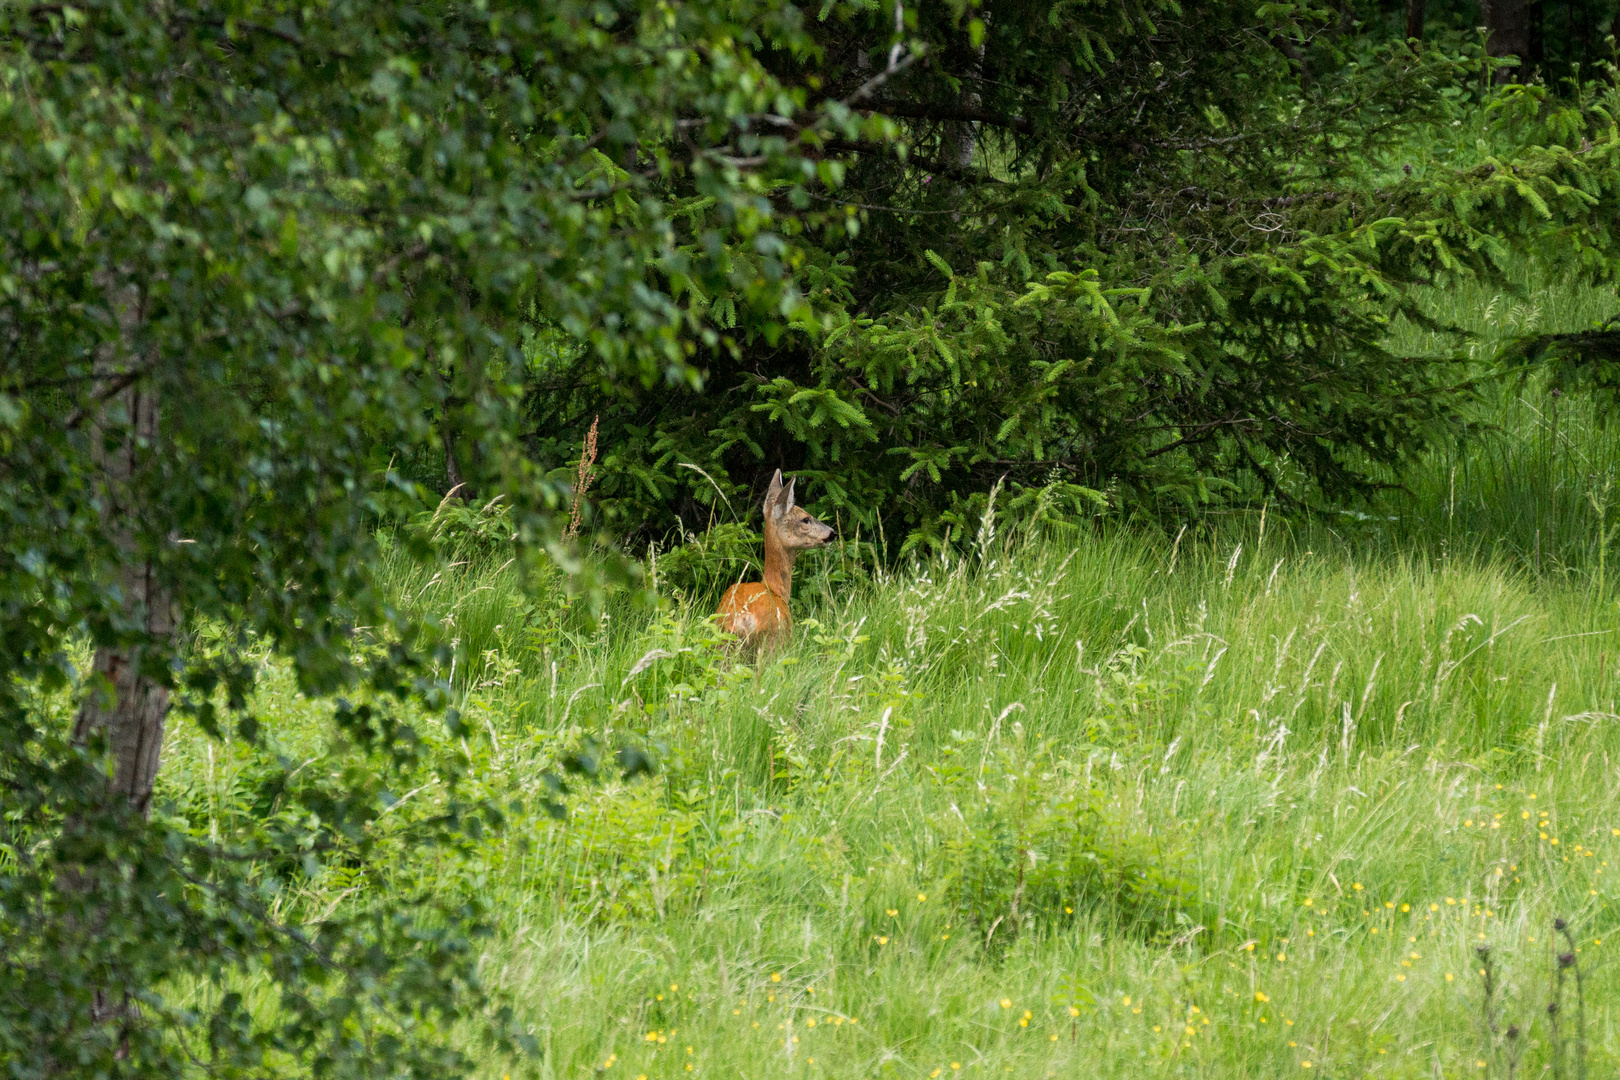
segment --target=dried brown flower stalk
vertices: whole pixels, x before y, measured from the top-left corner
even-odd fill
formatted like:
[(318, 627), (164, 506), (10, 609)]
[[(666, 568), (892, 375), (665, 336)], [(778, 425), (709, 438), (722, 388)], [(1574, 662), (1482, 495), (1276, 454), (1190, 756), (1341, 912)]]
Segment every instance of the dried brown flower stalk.
[(582, 515), (585, 498), (594, 479), (594, 467), (597, 456), (598, 417), (593, 417), (593, 422), (585, 438), (581, 457), (579, 461), (569, 524), (564, 533), (564, 539), (573, 539), (578, 535), (582, 522)]

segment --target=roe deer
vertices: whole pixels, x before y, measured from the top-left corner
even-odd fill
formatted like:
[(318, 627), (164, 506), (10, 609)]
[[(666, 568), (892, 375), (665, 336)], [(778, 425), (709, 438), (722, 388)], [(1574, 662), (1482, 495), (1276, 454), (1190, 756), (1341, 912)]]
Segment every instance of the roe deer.
[(827, 545), (834, 530), (794, 504), (794, 482), (790, 480), (784, 489), (782, 474), (778, 468), (769, 486), (764, 502), (764, 559), (763, 582), (735, 584), (724, 594), (718, 612), (722, 629), (737, 636), (744, 647), (773, 649), (786, 642), (791, 630), (789, 607), (792, 565), (798, 551)]

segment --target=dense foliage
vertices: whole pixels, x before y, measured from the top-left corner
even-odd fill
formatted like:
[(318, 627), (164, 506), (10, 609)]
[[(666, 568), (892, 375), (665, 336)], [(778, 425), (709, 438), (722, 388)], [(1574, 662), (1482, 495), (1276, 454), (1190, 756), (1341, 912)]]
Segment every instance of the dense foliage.
[[(1285, 5), (872, 6), (642, 0), (408, 5), (332, 0), (292, 8), (251, 0), (135, 4), (10, 5), (0, 15), (0, 1056), (10, 1075), (462, 1075), (470, 1027), (510, 1052), (533, 1044), (480, 980), (481, 891), (380, 873), (399, 851), (451, 850), (518, 813), (560, 810), (555, 776), (516, 807), (465, 781), (477, 739), (450, 704), (464, 634), (380, 583), (379, 566), (431, 564), (446, 521), (467, 518), (525, 569), (584, 574), (556, 515), (582, 433), (600, 422), (599, 505), (622, 539), (700, 524), (778, 464), (810, 480), (821, 512), (910, 545), (940, 545), (1002, 512), (1066, 522), (1105, 505), (1152, 511), (1230, 496), (1301, 500), (1366, 491), (1443, 425), (1469, 372), (1443, 356), (1398, 354), (1386, 337), (1393, 316), (1424, 320), (1412, 286), (1500, 272), (1515, 248), (1606, 281), (1620, 165), (1613, 79), (1550, 95), (1544, 84), (1496, 86), (1501, 61), (1459, 32), (1415, 48), (1358, 31), (1346, 14)], [(161, 799), (156, 781), (171, 704), (223, 749), (252, 751), (237, 816)], [(1129, 851), (1076, 894), (1060, 874), (1035, 890), (1044, 911), (1082, 896), (1165, 917), (1182, 886)], [(319, 746), (275, 746), (251, 703), (275, 655), (296, 694), (332, 702)], [(962, 904), (1024, 904), (999, 862), (1023, 843), (988, 806), (985, 843), (961, 846)], [(1042, 834), (1085, 862), (1113, 843), (1073, 824), (1082, 794)], [(1584, 364), (1613, 345), (1602, 329), (1520, 349)], [(332, 902), (312, 884), (350, 881)], [(594, 771), (590, 754), (549, 763)]]
[[(1391, 318), (1424, 319), (1412, 287), (1476, 274), (1499, 281), (1510, 252), (1538, 251), (1552, 263), (1608, 280), (1620, 173), (1613, 123), (1620, 100), (1608, 76), (1562, 98), (1537, 83), (1494, 87), (1492, 72), (1513, 70), (1471, 38), (1451, 31), (1413, 48), (1336, 13), (1286, 5), (1016, 5), (982, 13), (907, 7), (898, 37), (885, 7), (828, 8), (805, 24), (817, 47), (799, 59), (772, 52), (772, 68), (820, 96), (847, 100), (899, 53), (902, 67), (856, 106), (895, 125), (892, 142), (802, 136), (809, 151), (836, 163), (842, 182), (778, 198), (846, 217), (847, 228), (797, 238), (798, 282), (820, 312), (820, 330), (771, 337), (737, 331), (735, 347), (701, 350), (704, 388), (609, 389), (585, 375), (591, 361), (565, 348), (538, 348), (528, 396), (534, 453), (559, 466), (593, 416), (602, 416), (603, 504), (623, 528), (701, 527), (778, 464), (798, 471), (818, 513), (897, 541), (939, 543), (970, 529), (994, 481), (1006, 477), (1005, 510), (1064, 521), (1104, 504), (1154, 512), (1230, 496), (1299, 502), (1367, 493), (1446, 425), (1470, 376), (1446, 355), (1400, 355), (1387, 342)], [(709, 319), (726, 328), (746, 301), (720, 297)]]
[[(558, 493), (532, 475), (513, 438), (524, 330), (537, 318), (585, 343), (609, 378), (682, 378), (696, 315), (685, 296), (728, 289), (762, 309), (795, 311), (760, 190), (784, 163), (781, 138), (749, 139), (746, 166), (679, 121), (794, 109), (742, 44), (751, 23), (791, 46), (795, 13), (755, 5), (315, 3), (201, 3), (10, 5), (0, 16), (0, 536), (0, 1061), (8, 1075), (464, 1075), (466, 1059), (441, 1045), (451, 1027), (485, 1012), (508, 1047), (526, 1039), (485, 1008), (473, 947), (483, 916), (475, 898), (364, 892), (341, 910), (306, 910), (299, 884), (336, 867), (364, 876), (396, 833), (447, 842), (500, 819), (499, 810), (458, 795), (462, 729), (432, 668), (413, 625), (374, 586), (376, 520), (422, 498), (390, 465), (429, 444), (467, 458), (466, 483), (510, 502), (507, 520), (531, 553), (557, 534), (548, 512)], [(299, 691), (336, 697), (334, 756), (282, 762), (262, 784), (263, 822), (215, 836), (152, 804), (170, 694), (209, 731), (256, 743), (264, 733), (246, 704), (265, 645), (294, 661)], [(660, 203), (620, 163), (647, 175), (682, 174), (689, 202)], [(383, 817), (404, 793), (427, 784), (426, 814)], [(727, 245), (752, 245), (753, 260), (734, 260)], [(78, 716), (58, 715), (69, 690)]]

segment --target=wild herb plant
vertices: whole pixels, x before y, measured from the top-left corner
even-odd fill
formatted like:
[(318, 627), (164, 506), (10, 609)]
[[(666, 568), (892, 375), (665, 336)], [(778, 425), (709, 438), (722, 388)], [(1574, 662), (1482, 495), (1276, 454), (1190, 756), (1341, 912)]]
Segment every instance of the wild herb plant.
[(933, 818), (943, 845), (937, 874), (944, 883), (944, 896), (990, 954), (1004, 953), (1026, 930), (1056, 931), (1080, 916), (1103, 914), (1121, 933), (1152, 934), (1192, 923), (1193, 887), (1178, 876), (1177, 852), (1167, 849), (1166, 839), (1134, 835), (1109, 820), (1105, 801), (1076, 762), (1059, 757), (1056, 747), (1028, 736), (1022, 723), (1014, 719), (1004, 733), (998, 721), (984, 736), (958, 731), (939, 750), (939, 762), (931, 768), (950, 806)]

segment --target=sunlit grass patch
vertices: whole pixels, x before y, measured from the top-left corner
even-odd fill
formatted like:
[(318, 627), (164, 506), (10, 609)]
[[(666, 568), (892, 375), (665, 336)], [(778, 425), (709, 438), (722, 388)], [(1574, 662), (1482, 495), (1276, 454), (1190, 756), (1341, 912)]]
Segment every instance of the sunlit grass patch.
[[(490, 676), (462, 684), (470, 785), (519, 800), (505, 826), (461, 859), (373, 868), (367, 879), (477, 894), (498, 914), (484, 970), (509, 993), (556, 1075), (1001, 1076), (1505, 1075), (1510, 1049), (1525, 1076), (1552, 1060), (1545, 1007), (1560, 954), (1552, 918), (1568, 918), (1584, 985), (1588, 1060), (1597, 1075), (1620, 1059), (1614, 950), (1620, 818), (1613, 597), (1487, 562), (1347, 556), (1281, 539), (1180, 543), (1123, 533), (1064, 544), (1017, 542), (976, 559), (922, 564), (853, 590), (807, 588), (798, 637), (784, 656), (752, 665), (718, 650), (703, 611), (617, 612), (604, 625), (500, 647)], [(582, 736), (655, 748), (662, 765), (654, 779), (575, 786), (563, 825), (538, 810), (542, 772)], [(196, 732), (180, 729), (168, 789), (199, 807), (244, 763), (208, 758)], [(1481, 945), (1489, 947), (1500, 1033), (1481, 1036)], [(501, 579), (496, 564), (447, 571), (442, 600)], [(493, 589), (489, 626), (504, 625), (525, 591), (515, 582)]]

